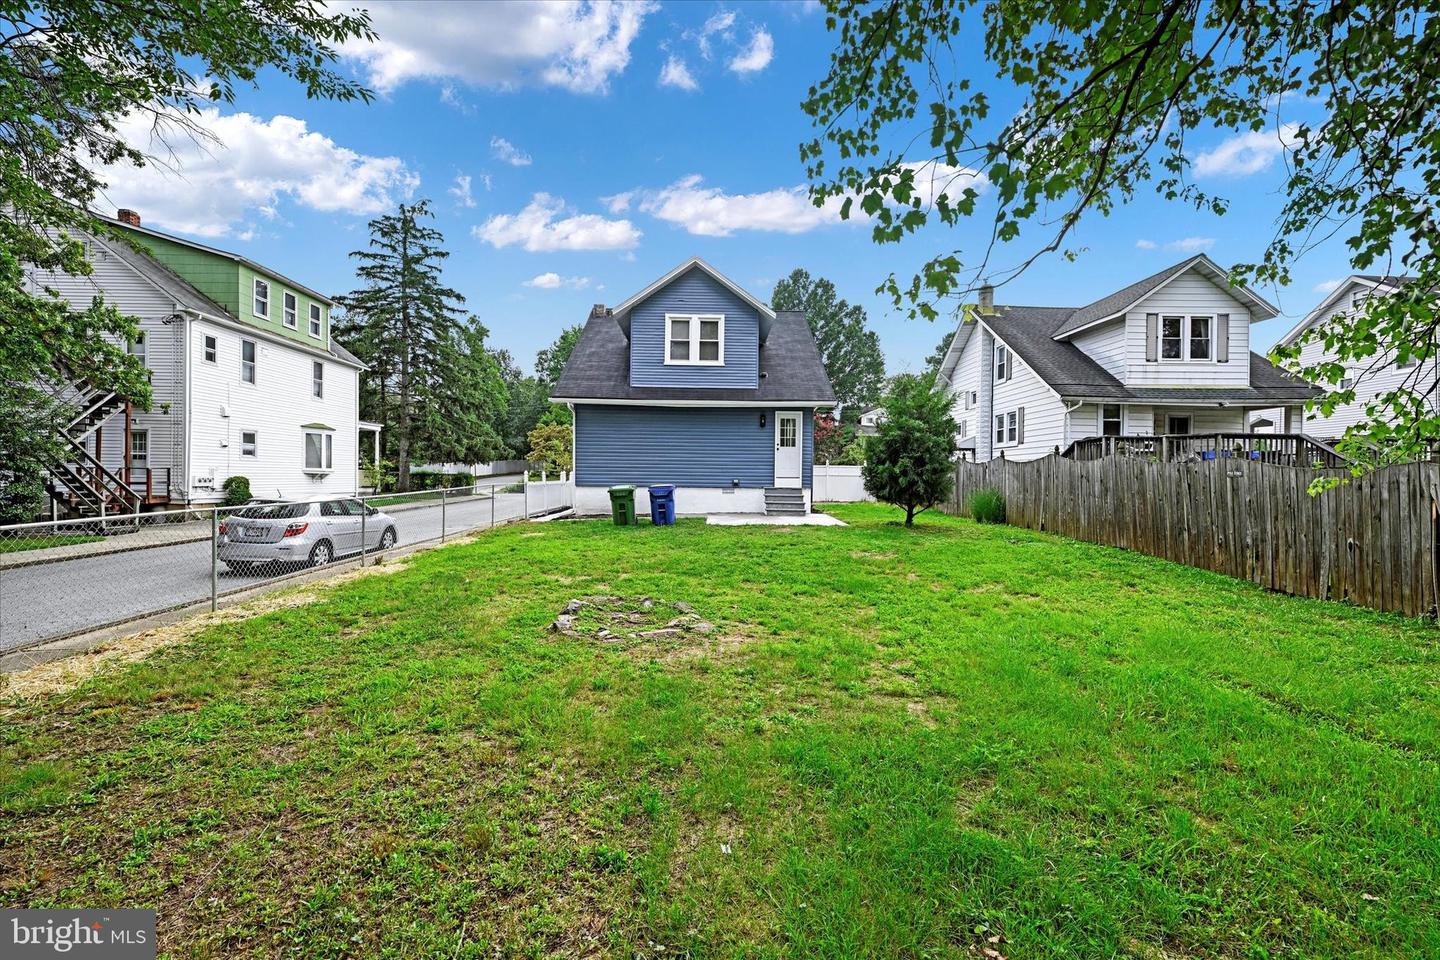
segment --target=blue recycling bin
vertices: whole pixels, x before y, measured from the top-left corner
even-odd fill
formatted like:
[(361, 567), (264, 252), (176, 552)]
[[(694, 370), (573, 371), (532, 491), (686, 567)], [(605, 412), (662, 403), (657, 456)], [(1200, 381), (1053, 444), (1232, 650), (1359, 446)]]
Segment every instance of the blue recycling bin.
[(648, 487), (652, 525), (671, 525), (675, 523), (675, 514), (674, 485), (656, 485)]

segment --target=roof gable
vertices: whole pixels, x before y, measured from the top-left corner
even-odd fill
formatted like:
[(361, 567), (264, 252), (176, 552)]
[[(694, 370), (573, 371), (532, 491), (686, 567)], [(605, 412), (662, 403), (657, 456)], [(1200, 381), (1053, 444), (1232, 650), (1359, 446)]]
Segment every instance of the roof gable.
[(1245, 286), (1230, 286), (1227, 272), (1206, 255), (1199, 254), (1164, 269), (1087, 305), (1075, 309), (1053, 334), (1058, 339), (1065, 338), (1103, 322), (1122, 315), (1161, 289), (1176, 278), (1192, 270), (1200, 273), (1232, 297), (1248, 302), (1252, 308), (1252, 318), (1259, 314), (1259, 319), (1269, 319), (1279, 315), (1277, 308)]
[(1317, 306), (1313, 308), (1278, 341), (1279, 346), (1292, 346), (1303, 333), (1356, 287), (1361, 286), (1371, 290), (1385, 288), (1387, 292), (1391, 292), (1411, 282), (1415, 278), (1408, 276), (1350, 275), (1325, 297)]
[(776, 315), (769, 305), (758, 299), (710, 265), (700, 257), (691, 257), (636, 293), (625, 299), (611, 310), (613, 317), (627, 337), (629, 336), (629, 315), (634, 308), (669, 285), (677, 279), (692, 270), (700, 270), (756, 310), (760, 318), (760, 336), (762, 340), (767, 338)]

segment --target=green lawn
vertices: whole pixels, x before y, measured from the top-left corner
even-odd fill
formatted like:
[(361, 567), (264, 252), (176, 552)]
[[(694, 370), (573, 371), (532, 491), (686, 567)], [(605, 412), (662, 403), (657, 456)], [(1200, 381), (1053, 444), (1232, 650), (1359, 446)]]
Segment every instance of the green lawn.
[(97, 535), (72, 534), (74, 535), (44, 535), (26, 536), (9, 539), (0, 539), (0, 554), (35, 550), (102, 541), (104, 537)]
[[(614, 527), (598, 522), (515, 525), (418, 558), (408, 570), (349, 583), (316, 603), (208, 629), (195, 641), (0, 718), (0, 906), (127, 905), (159, 908), (162, 953), (189, 956), (787, 956), (1114, 957), (1440, 956), (1440, 634), (1433, 626), (1342, 606), (1270, 595), (1249, 585), (1134, 554), (928, 514), (907, 531), (885, 507), (836, 508), (851, 528)], [(661, 624), (685, 601), (717, 629), (629, 640), (613, 609)], [(621, 597), (583, 607), (574, 637), (546, 629), (569, 598)], [(622, 640), (596, 639), (607, 624)]]

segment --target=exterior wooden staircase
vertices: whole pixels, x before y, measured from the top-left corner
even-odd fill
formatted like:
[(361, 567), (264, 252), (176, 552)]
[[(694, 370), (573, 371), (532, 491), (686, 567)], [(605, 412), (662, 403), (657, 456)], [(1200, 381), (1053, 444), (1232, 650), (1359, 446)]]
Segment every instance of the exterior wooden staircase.
[(64, 392), (77, 412), (64, 429), (68, 458), (52, 465), (47, 487), (52, 499), (72, 515), (97, 518), (137, 513), (147, 498), (135, 490), (121, 477), (106, 467), (88, 447), (87, 442), (102, 424), (126, 408), (126, 399), (115, 392), (99, 389), (83, 380), (68, 385)]

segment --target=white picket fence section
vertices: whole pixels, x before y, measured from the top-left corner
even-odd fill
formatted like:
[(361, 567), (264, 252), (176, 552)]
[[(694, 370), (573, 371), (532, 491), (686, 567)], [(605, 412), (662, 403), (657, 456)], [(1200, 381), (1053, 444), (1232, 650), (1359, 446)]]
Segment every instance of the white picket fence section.
[(525, 508), (527, 517), (549, 512), (574, 505), (574, 485), (569, 474), (561, 474), (560, 478), (535, 481), (527, 479), (524, 484)]
[(874, 497), (867, 493), (864, 488), (860, 466), (826, 465), (816, 464), (813, 468), (812, 496), (815, 503), (874, 501)]

